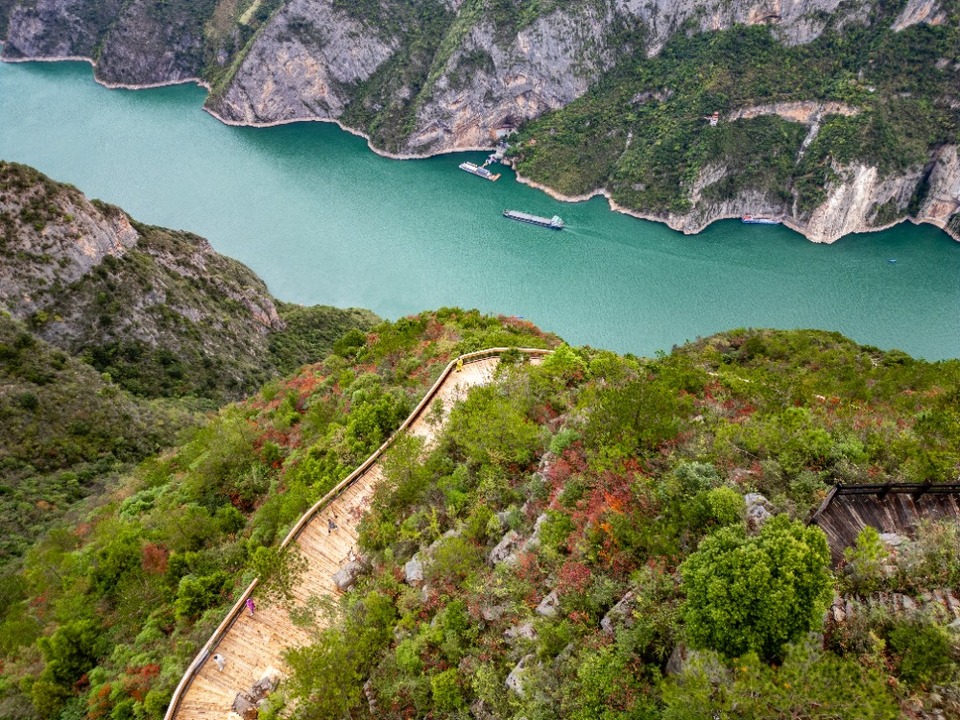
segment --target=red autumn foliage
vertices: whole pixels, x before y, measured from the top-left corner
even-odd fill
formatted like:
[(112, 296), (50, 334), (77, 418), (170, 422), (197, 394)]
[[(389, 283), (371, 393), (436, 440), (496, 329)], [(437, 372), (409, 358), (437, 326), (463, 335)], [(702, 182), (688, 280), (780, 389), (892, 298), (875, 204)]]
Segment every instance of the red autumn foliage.
[(160, 665), (154, 663), (139, 667), (133, 666), (126, 669), (125, 676), (123, 682), (123, 689), (125, 693), (138, 702), (142, 703), (152, 686), (154, 679), (158, 677), (160, 673)]
[(169, 552), (165, 547), (149, 542), (144, 545), (142, 552), (142, 559), (141, 563), (144, 571), (150, 574), (162, 575), (167, 572)]
[(576, 441), (566, 448), (562, 454), (549, 464), (544, 473), (550, 484), (551, 489), (549, 506), (554, 509), (558, 507), (557, 496), (561, 493), (570, 477), (584, 473), (587, 469), (587, 462), (583, 450), (582, 442)]
[(589, 567), (581, 563), (573, 561), (568, 561), (561, 568), (558, 574), (557, 590), (561, 594), (576, 593), (580, 593), (584, 592), (590, 583), (592, 576), (592, 572)]
[(559, 417), (559, 412), (551, 403), (547, 402), (540, 405), (532, 409), (530, 413), (530, 417), (532, 421), (538, 424), (548, 424), (555, 420)]
[(424, 335), (429, 341), (434, 341), (440, 338), (444, 331), (443, 325), (439, 323), (435, 317), (430, 317), (424, 330)]
[(112, 690), (111, 684), (103, 684), (97, 691), (88, 701), (87, 714), (88, 720), (101, 720), (108, 717), (111, 709), (110, 697)]
[(538, 562), (538, 557), (536, 553), (523, 551), (517, 554), (517, 562), (515, 568), (515, 573), (519, 579), (527, 583), (534, 589), (538, 586), (545, 580), (545, 575)]

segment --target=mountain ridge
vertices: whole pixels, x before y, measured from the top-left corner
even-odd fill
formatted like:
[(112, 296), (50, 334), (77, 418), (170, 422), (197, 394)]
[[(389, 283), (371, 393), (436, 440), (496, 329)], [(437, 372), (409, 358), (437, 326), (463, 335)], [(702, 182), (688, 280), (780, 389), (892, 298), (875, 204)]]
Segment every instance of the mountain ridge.
[(29, 326), (38, 337), (88, 361), (132, 391), (149, 396), (197, 395), (220, 401), (239, 398), (279, 372), (291, 370), (324, 354), (345, 331), (371, 326), (378, 319), (371, 311), (322, 307), (306, 308), (274, 300), (263, 281), (241, 263), (216, 253), (205, 239), (193, 234), (140, 224), (117, 207), (89, 200), (73, 187), (56, 182), (26, 166), (0, 162), (0, 307)]
[[(953, 0), (911, 0), (893, 5), (813, 0), (728, 5), (712, 0), (686, 0), (680, 3), (578, 2), (569, 5), (497, 2), (345, 3), (334, 0), (303, 0), (191, 4), (171, 2), (149, 12), (145, 3), (128, 2), (108, 20), (90, 10), (90, 0), (33, 0), (12, 9), (4, 56), (9, 59), (82, 55), (94, 61), (100, 81), (135, 86), (199, 80), (211, 90), (206, 108), (227, 123), (265, 125), (316, 119), (332, 121), (367, 138), (373, 150), (398, 158), (493, 146), (496, 131), (520, 126), (524, 140), (539, 139), (540, 149), (527, 145), (518, 157), (518, 172), (565, 198), (608, 191), (616, 206), (691, 233), (724, 216), (771, 214), (818, 242), (830, 242), (847, 233), (879, 229), (907, 217), (935, 225), (960, 238), (960, 165), (955, 161), (960, 108), (956, 90), (960, 59), (950, 48), (960, 30), (960, 13)], [(778, 101), (831, 102), (851, 99), (866, 111), (854, 122), (826, 113), (817, 141), (802, 146), (810, 128), (800, 122), (735, 119), (748, 105), (736, 105), (724, 76), (741, 74), (738, 62), (773, 66), (755, 86), (753, 105)], [(701, 65), (720, 80), (687, 82), (679, 65), (673, 79), (637, 81), (630, 97), (617, 97), (614, 89), (631, 66), (657, 68), (681, 46), (702, 55)], [(828, 81), (816, 87), (788, 74), (790, 64), (803, 63), (813, 48), (834, 55), (822, 68)], [(894, 76), (871, 97), (872, 60), (844, 38), (881, 53), (883, 67), (905, 64), (906, 72)], [(704, 46), (697, 38), (715, 37), (744, 49), (740, 61)], [(750, 147), (767, 147), (773, 168), (757, 170), (742, 160)], [(580, 145), (591, 148), (588, 169), (554, 158), (576, 152)], [(639, 157), (637, 149), (660, 143), (688, 148), (677, 157), (656, 150)], [(698, 127), (694, 119), (720, 110), (721, 129)], [(885, 133), (905, 142), (909, 155), (875, 139)], [(752, 28), (770, 35), (768, 49), (739, 28)], [(781, 73), (776, 55), (796, 56)], [(543, 128), (563, 139), (544, 146)], [(889, 167), (886, 155), (904, 153), (904, 161)], [(584, 113), (585, 106), (599, 104), (603, 114)], [(903, 86), (923, 68), (924, 81)], [(896, 111), (877, 110), (892, 101)], [(698, 191), (708, 186), (715, 198)], [(654, 100), (630, 101), (646, 94)]]

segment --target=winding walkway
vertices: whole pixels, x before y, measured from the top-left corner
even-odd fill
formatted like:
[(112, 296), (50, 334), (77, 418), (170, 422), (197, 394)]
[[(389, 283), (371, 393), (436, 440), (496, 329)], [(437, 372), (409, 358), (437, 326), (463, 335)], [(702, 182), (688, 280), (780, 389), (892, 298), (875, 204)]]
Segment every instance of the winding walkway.
[[(311, 598), (334, 597), (338, 592), (332, 577), (355, 557), (359, 523), (382, 476), (380, 458), (396, 437), (405, 431), (424, 438), (428, 446), (440, 428), (428, 422), (427, 413), (436, 399), (442, 399), (445, 410), (444, 423), (451, 407), (473, 387), (490, 382), (503, 347), (462, 356), (462, 369), (456, 370), (457, 359), (450, 363), (437, 381), (394, 435), (349, 476), (308, 511), (286, 537), (281, 547), (295, 543), (309, 564), (294, 590), (298, 604), (306, 604)], [(310, 638), (311, 631), (292, 622), (288, 609), (278, 604), (259, 610), (251, 617), (243, 610), (246, 597), (257, 597), (255, 580), (246, 590), (191, 664), (174, 693), (164, 720), (227, 720), (238, 692), (247, 691), (267, 674), (284, 669), (283, 654), (287, 649), (305, 644)], [(542, 350), (522, 350), (534, 360), (549, 352)], [(220, 672), (211, 658), (216, 653), (226, 660)], [(336, 530), (328, 531), (328, 520), (335, 521)]]

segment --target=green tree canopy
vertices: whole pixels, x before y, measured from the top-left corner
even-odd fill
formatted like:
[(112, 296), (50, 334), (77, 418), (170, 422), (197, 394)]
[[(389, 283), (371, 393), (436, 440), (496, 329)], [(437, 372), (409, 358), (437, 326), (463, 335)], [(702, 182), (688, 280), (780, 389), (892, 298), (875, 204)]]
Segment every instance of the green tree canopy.
[(740, 526), (722, 528), (703, 540), (698, 549), (680, 567), (683, 588), (687, 597), (685, 611), (689, 638), (694, 646), (716, 650), (730, 657), (753, 651), (768, 659), (778, 657), (784, 644), (795, 640), (818, 625), (830, 601), (833, 581), (829, 570), (830, 556), (825, 536), (819, 528), (806, 526), (785, 516), (771, 518), (757, 536), (748, 537)]

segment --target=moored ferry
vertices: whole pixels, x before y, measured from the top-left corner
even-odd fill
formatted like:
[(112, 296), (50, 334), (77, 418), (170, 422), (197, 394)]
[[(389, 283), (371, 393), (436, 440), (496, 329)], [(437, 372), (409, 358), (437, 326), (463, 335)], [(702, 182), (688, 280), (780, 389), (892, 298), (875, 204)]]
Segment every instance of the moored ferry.
[(496, 181), (500, 178), (500, 174), (491, 172), (484, 167), (470, 162), (464, 162), (459, 165), (460, 169), (464, 171), (492, 181)]
[(742, 222), (746, 224), (779, 225), (779, 221), (767, 218), (758, 217), (754, 217), (750, 215), (744, 215), (741, 219)]

